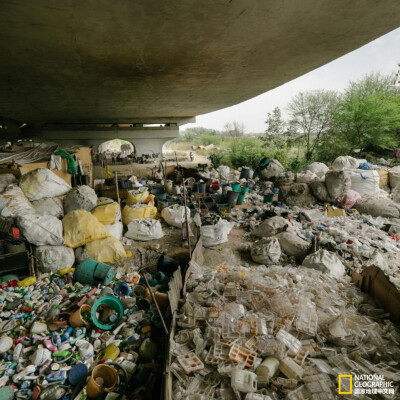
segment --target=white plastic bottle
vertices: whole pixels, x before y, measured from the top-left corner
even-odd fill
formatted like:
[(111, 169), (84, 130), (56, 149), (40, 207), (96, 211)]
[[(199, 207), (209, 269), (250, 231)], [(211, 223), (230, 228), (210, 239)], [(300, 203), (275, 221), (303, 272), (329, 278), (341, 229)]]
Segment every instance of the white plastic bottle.
[(257, 375), (251, 371), (243, 370), (234, 370), (231, 377), (231, 386), (241, 392), (248, 393), (257, 391)]

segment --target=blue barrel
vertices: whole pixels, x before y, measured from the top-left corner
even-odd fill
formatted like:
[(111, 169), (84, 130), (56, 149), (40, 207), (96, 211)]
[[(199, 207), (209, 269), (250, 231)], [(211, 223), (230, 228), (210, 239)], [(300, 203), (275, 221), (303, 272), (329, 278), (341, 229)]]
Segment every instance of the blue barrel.
[(204, 182), (199, 182), (197, 183), (198, 189), (198, 193), (205, 193), (206, 191), (206, 183)]
[(240, 178), (238, 179), (244, 179), (248, 180), (250, 176), (250, 172), (251, 172), (250, 168), (244, 167), (242, 167), (240, 175)]
[(112, 267), (104, 263), (101, 263), (91, 259), (87, 259), (79, 265), (76, 269), (74, 273), (73, 279), (83, 284), (88, 284), (93, 285), (102, 284), (108, 286), (113, 278), (116, 270)]

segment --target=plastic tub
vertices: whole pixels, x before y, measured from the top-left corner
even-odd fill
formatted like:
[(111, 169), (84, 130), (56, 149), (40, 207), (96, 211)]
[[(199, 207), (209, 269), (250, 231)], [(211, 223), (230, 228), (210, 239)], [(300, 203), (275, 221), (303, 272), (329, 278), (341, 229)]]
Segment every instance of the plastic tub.
[(247, 193), (248, 193), (249, 187), (247, 186), (241, 186), (240, 191), (240, 192), (244, 194)]
[(247, 179), (245, 180), (249, 179), (251, 170), (249, 169), (251, 168), (243, 167), (242, 167), (240, 175), (240, 178), (238, 179)]
[(264, 197), (264, 203), (272, 202), (274, 197), (274, 194), (272, 193), (268, 194), (265, 194)]
[(232, 189), (232, 191), (234, 191), (238, 192), (240, 189), (240, 183), (238, 182), (233, 182), (235, 183), (231, 183), (230, 185)]
[(245, 198), (245, 194), (243, 193), (239, 193), (239, 195), (237, 201), (237, 205), (239, 205), (243, 204), (244, 198)]
[(76, 269), (74, 273), (73, 279), (81, 283), (86, 284), (94, 285), (101, 284), (108, 286), (113, 278), (115, 272), (114, 268), (104, 263), (101, 263), (91, 259), (87, 259), (79, 265)]
[[(99, 328), (103, 330), (109, 330), (113, 329), (118, 326), (123, 316), (124, 308), (122, 302), (117, 298), (113, 296), (106, 296), (97, 300), (93, 305), (91, 312), (91, 318), (94, 325)], [(113, 322), (107, 325), (102, 323), (98, 320), (96, 315), (97, 311), (101, 306), (106, 306), (111, 308), (117, 312), (118, 318)]]
[(236, 204), (239, 194), (239, 192), (237, 191), (233, 191), (233, 190), (228, 192), (226, 198), (227, 196), (227, 202), (229, 205), (234, 207)]

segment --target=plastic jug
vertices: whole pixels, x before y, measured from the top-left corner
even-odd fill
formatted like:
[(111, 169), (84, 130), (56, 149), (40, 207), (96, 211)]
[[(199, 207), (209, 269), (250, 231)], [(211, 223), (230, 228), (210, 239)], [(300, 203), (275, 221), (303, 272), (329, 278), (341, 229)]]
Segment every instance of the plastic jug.
[(254, 373), (247, 370), (236, 370), (232, 372), (231, 381), (231, 386), (239, 391), (247, 393), (251, 392), (255, 392), (257, 389), (257, 375)]

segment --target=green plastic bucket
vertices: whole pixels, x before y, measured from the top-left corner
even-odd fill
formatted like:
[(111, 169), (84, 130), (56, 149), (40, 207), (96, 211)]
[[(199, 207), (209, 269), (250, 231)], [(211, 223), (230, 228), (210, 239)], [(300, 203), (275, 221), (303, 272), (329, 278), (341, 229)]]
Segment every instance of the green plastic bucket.
[(249, 189), (248, 186), (241, 186), (240, 191), (240, 192), (244, 194), (248, 192)]
[(76, 269), (74, 273), (73, 279), (83, 284), (88, 284), (93, 285), (102, 284), (108, 286), (113, 278), (116, 270), (112, 267), (104, 263), (101, 263), (91, 259), (87, 259), (79, 265)]
[(232, 189), (232, 191), (238, 192), (240, 189), (240, 183), (238, 182), (233, 182), (235, 183), (231, 183), (230, 185)]
[(237, 201), (237, 205), (239, 205), (243, 204), (244, 199), (245, 195), (245, 193), (239, 193), (238, 199)]
[[(122, 302), (117, 298), (113, 296), (105, 296), (95, 301), (92, 307), (91, 312), (91, 318), (94, 325), (99, 328), (103, 330), (111, 330), (118, 326), (123, 317), (124, 309)], [(102, 306), (106, 306), (111, 308), (117, 312), (118, 316), (116, 320), (106, 325), (101, 323), (97, 318), (97, 309)]]
[(272, 202), (274, 197), (274, 194), (272, 193), (270, 194), (265, 194), (264, 197), (264, 203)]

